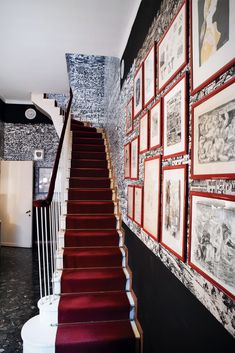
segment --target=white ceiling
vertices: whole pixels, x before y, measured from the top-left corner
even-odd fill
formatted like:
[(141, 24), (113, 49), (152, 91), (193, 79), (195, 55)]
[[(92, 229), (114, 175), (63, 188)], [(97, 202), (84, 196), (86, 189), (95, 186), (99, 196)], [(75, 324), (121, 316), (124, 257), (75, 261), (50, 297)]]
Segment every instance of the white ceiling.
[(122, 57), (130, 32), (140, 4), (141, 0), (0, 0), (0, 96), (5, 102), (10, 103), (18, 102), (25, 103), (30, 101), (30, 92), (43, 92), (64, 93), (68, 92), (68, 82), (65, 53), (75, 53)]

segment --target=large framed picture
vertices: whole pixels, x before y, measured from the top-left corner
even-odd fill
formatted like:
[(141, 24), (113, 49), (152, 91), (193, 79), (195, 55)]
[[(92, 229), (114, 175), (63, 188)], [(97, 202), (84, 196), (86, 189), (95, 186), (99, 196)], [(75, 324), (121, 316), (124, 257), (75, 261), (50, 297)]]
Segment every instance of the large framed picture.
[(131, 146), (130, 142), (124, 145), (124, 178), (126, 179), (130, 178), (131, 174)]
[(39, 174), (38, 189), (38, 193), (47, 194), (49, 189), (51, 177), (52, 172), (52, 168), (48, 167), (40, 167), (39, 170)]
[(142, 110), (143, 106), (143, 65), (141, 64), (134, 77), (134, 120)]
[(191, 221), (189, 251), (189, 264), (204, 277), (222, 290), (234, 300), (235, 298), (235, 235), (235, 196), (218, 194), (214, 194), (198, 192), (191, 192), (190, 203), (191, 201)]
[(186, 1), (183, 2), (174, 18), (173, 19), (167, 31), (161, 40), (158, 45), (158, 90), (161, 91), (182, 69), (187, 63), (187, 52), (186, 13)]
[(149, 131), (148, 132), (149, 126), (149, 121), (148, 112), (147, 112), (140, 118), (139, 123), (139, 153), (143, 153), (147, 151), (148, 151), (148, 147)]
[(141, 186), (135, 186), (134, 191), (134, 222), (141, 227), (142, 227), (143, 217), (143, 187)]
[(161, 114), (162, 116), (161, 109), (161, 99), (160, 99), (150, 108), (149, 115), (149, 123), (150, 127), (149, 138), (149, 149), (151, 150), (157, 148), (161, 146)]
[(183, 261), (185, 260), (185, 237), (186, 215), (186, 165), (176, 165), (178, 166), (164, 167), (163, 170), (162, 197), (162, 216), (161, 239), (161, 243), (178, 258)]
[(144, 160), (144, 190), (143, 223), (143, 227), (144, 231), (156, 240), (158, 240), (159, 236), (159, 225), (160, 203), (160, 178), (161, 162), (160, 155), (153, 157)]
[(127, 213), (128, 219), (129, 217), (132, 221), (133, 220), (134, 214), (134, 186), (132, 185), (128, 185), (127, 192)]
[(193, 94), (200, 90), (230, 67), (235, 64), (235, 48), (234, 44), (235, 22), (235, 4), (234, 0), (191, 0), (191, 85), (192, 94)]
[(126, 134), (128, 134), (133, 131), (133, 96), (128, 103), (126, 107)]
[(226, 178), (235, 179), (235, 93), (235, 78), (233, 78), (206, 97), (196, 103), (192, 107), (192, 178), (196, 179), (215, 178)]
[(154, 44), (146, 56), (143, 63), (143, 92), (144, 96), (143, 97), (144, 103), (144, 107), (146, 107), (154, 98), (156, 94), (156, 62), (155, 64), (156, 49), (155, 44)]
[(187, 106), (186, 73), (180, 79), (176, 81), (172, 87), (166, 92), (163, 98), (163, 158), (169, 158), (178, 156), (186, 154), (187, 148), (187, 124), (186, 120), (187, 116)]
[(138, 179), (139, 167), (139, 138), (138, 136), (132, 140), (131, 143), (131, 178), (132, 180), (136, 180)]

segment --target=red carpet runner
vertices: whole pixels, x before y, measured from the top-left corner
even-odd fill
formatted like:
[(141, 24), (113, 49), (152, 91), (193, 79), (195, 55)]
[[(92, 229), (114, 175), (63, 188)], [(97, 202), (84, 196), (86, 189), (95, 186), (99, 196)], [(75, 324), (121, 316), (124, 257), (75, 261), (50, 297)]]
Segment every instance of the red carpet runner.
[(131, 291), (128, 268), (126, 262), (126, 248), (122, 245), (117, 227), (117, 221), (114, 211), (114, 206), (105, 149), (104, 141), (101, 133), (97, 133), (95, 128), (85, 126), (81, 123), (73, 121), (72, 125), (73, 135), (72, 156), (67, 209), (65, 239), (65, 246), (63, 256), (63, 269), (61, 283), (61, 297), (58, 312), (58, 319), (59, 323), (56, 340), (56, 353), (133, 353), (140, 352), (140, 338), (136, 338), (133, 329), (135, 319), (135, 311), (133, 299), (129, 299)]

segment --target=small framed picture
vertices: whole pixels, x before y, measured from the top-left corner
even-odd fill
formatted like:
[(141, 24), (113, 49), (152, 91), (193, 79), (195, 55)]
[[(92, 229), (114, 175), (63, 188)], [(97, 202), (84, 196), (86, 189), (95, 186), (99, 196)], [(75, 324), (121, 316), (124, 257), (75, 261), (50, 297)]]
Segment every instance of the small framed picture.
[(134, 222), (141, 227), (142, 227), (143, 217), (143, 187), (141, 186), (135, 186), (134, 191)]
[(160, 99), (150, 108), (149, 115), (150, 132), (149, 135), (149, 149), (151, 150), (157, 148), (161, 146), (161, 99)]
[(204, 98), (196, 103), (192, 107), (192, 178), (196, 179), (223, 178), (235, 179), (235, 94), (235, 78), (233, 78)]
[(160, 92), (166, 86), (182, 69), (187, 63), (187, 50), (186, 17), (186, 1), (184, 0), (177, 13), (173, 19), (167, 31), (161, 40), (158, 45), (158, 88)]
[(143, 153), (147, 151), (148, 151), (148, 147), (149, 129), (149, 123), (148, 112), (147, 112), (140, 118), (139, 123), (139, 153)]
[(133, 220), (134, 214), (134, 186), (132, 185), (128, 185), (127, 190), (127, 213), (128, 219), (129, 217), (132, 221)]
[(227, 294), (234, 300), (235, 300), (235, 215), (235, 196), (228, 195), (197, 192), (191, 192), (190, 199), (191, 204), (190, 211), (190, 223), (189, 254), (189, 264), (198, 272), (208, 280)]
[(156, 54), (155, 53), (156, 51), (155, 42), (153, 46), (152, 46), (144, 60), (143, 65), (143, 86), (144, 98), (143, 96), (144, 103), (144, 107), (146, 107), (154, 98), (156, 94), (156, 67), (155, 58)]
[(128, 103), (126, 107), (126, 134), (128, 134), (133, 131), (133, 96)]
[(165, 94), (163, 98), (163, 158), (169, 158), (178, 156), (186, 154), (187, 150), (187, 125), (186, 121), (187, 113), (187, 105), (186, 82), (186, 73), (181, 78), (177, 80), (174, 84)]
[(47, 194), (49, 189), (51, 177), (52, 172), (52, 168), (42, 167), (40, 168), (39, 169), (39, 174), (38, 189), (38, 193), (45, 193)]
[(141, 64), (134, 77), (134, 120), (142, 110), (143, 106), (143, 65)]
[(130, 178), (131, 174), (131, 144), (130, 142), (124, 145), (124, 177), (125, 179)]
[(210, 1), (206, 0), (191, 0), (191, 83), (191, 91), (193, 95), (224, 72), (230, 67), (235, 64), (235, 48), (234, 44), (235, 22), (235, 4), (234, 0), (214, 0)]
[(138, 179), (139, 167), (139, 138), (138, 136), (132, 140), (131, 143), (131, 179), (136, 180)]
[(161, 240), (162, 245), (165, 247), (177, 257), (184, 262), (185, 258), (185, 237), (186, 215), (186, 165), (179, 165), (171, 167), (164, 167), (163, 170), (162, 197), (162, 217)]
[(45, 159), (44, 158), (44, 150), (42, 149), (36, 149), (38, 150), (34, 150), (34, 152), (33, 159), (36, 161)]

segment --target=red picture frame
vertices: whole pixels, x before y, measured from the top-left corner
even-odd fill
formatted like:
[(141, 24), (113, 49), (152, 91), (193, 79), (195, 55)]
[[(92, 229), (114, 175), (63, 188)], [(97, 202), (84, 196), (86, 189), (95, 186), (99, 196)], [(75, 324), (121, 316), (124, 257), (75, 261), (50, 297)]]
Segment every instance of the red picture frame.
[(133, 108), (134, 110), (133, 103), (133, 96), (129, 101), (126, 107), (126, 135), (127, 135), (133, 131)]
[(134, 215), (134, 186), (132, 185), (128, 185), (127, 190), (127, 217), (133, 221)]
[(144, 108), (148, 106), (151, 101), (155, 98), (156, 94), (156, 44), (154, 43), (148, 52), (144, 59), (143, 64), (143, 104)]
[(150, 109), (149, 112), (149, 150), (152, 150), (160, 147), (161, 146), (162, 134), (161, 132), (162, 128), (162, 100), (160, 97)]
[(130, 175), (130, 179), (133, 180), (138, 180), (139, 172), (139, 136), (137, 136), (130, 142), (131, 144), (131, 162)]
[(147, 152), (149, 147), (149, 115), (147, 111), (140, 119), (139, 122), (139, 153), (141, 154)]
[(134, 76), (134, 93), (133, 97), (134, 107), (134, 119), (136, 119), (138, 115), (139, 115), (143, 108), (143, 64), (141, 64), (136, 72)]
[(131, 144), (129, 141), (128, 143), (124, 145), (124, 179), (129, 179), (131, 175)]
[(143, 221), (143, 186), (135, 186), (134, 191), (134, 215), (133, 219), (135, 223), (141, 227), (142, 227)]

